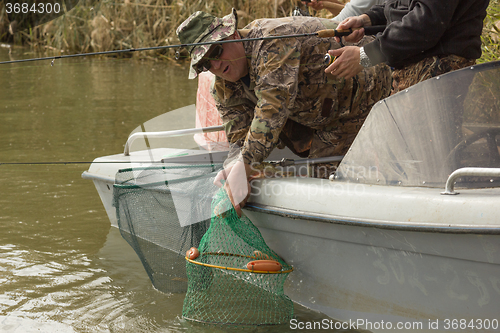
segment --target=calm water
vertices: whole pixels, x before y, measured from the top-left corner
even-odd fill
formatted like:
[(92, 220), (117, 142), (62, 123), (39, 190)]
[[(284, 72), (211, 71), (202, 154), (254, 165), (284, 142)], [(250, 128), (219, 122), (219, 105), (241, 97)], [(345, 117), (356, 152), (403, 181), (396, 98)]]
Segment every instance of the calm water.
[[(116, 229), (111, 227), (92, 182), (80, 178), (89, 164), (56, 165), (44, 164), (2, 164), (0, 168), (0, 332), (220, 332), (219, 328), (196, 325), (181, 319), (184, 294), (163, 294), (153, 288), (138, 258)], [(165, 112), (194, 103), (197, 81), (187, 80), (187, 69), (171, 64), (95, 58), (58, 60), (52, 67), (49, 61), (0, 66), (0, 163), (20, 163), (90, 161), (97, 157), (122, 152), (124, 142), (131, 131), (144, 122)], [(34, 56), (25, 50), (0, 48), (0, 61)], [(296, 316), (300, 321), (320, 320), (326, 317), (296, 306)], [(260, 332), (291, 332), (287, 325), (270, 329), (255, 329)], [(195, 124), (185, 124), (185, 129)]]

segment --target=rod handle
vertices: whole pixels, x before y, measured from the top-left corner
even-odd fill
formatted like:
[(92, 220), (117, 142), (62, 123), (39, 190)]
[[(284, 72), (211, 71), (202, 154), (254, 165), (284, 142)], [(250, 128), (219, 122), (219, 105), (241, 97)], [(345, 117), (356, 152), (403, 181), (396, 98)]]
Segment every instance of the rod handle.
[[(354, 31), (361, 29), (362, 28), (351, 28), (349, 29), (340, 29), (342, 30), (329, 29), (321, 30), (317, 32), (318, 37), (323, 38), (348, 36), (349, 35)], [(377, 25), (379, 26), (370, 26), (364, 27), (365, 31), (365, 35), (374, 35), (385, 30), (386, 26), (382, 25)]]

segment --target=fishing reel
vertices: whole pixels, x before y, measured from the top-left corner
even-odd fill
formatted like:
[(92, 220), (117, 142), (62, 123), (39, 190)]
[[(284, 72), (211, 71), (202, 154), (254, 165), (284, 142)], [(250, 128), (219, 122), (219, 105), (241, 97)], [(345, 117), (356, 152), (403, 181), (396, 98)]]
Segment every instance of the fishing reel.
[[(292, 16), (312, 16), (309, 11), (308, 7), (306, 5), (305, 9), (300, 8), (299, 6), (295, 6), (294, 10), (292, 12)], [(302, 0), (302, 2), (311, 2), (311, 0)]]

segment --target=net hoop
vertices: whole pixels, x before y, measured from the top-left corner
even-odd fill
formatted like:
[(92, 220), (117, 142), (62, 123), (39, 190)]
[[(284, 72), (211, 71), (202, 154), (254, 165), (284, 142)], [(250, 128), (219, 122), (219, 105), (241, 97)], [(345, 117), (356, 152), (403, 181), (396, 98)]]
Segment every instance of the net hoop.
[[(203, 263), (190, 259), (186, 255), (185, 259), (189, 262), (198, 265), (212, 268), (216, 268), (225, 270), (229, 270), (242, 272), (246, 272), (260, 274), (286, 274), (291, 272), (295, 269), (292, 266), (289, 270), (273, 271), (266, 271), (252, 270), (239, 268), (227, 267), (216, 265), (211, 264)], [(245, 257), (253, 259), (257, 259), (255, 257), (228, 253), (224, 253), (220, 252), (220, 253), (211, 252), (209, 253), (205, 253), (200, 255), (219, 255), (230, 256)]]

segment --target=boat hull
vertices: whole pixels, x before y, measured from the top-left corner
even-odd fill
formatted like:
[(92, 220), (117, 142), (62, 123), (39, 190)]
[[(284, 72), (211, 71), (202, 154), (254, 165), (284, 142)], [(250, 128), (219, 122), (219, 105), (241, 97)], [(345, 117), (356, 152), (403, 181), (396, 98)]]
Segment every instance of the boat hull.
[[(442, 189), (367, 185), (307, 178), (258, 179), (252, 183), (252, 195), (244, 212), (260, 230), (268, 245), (295, 268), (286, 281), (285, 292), (295, 302), (323, 313), (356, 329), (367, 329), (374, 332), (394, 331), (397, 325), (409, 325), (420, 332), (443, 330), (454, 323), (474, 321), (475, 328), (465, 327), (461, 332), (478, 332), (477, 320), (489, 321), (491, 326), (497, 318), (500, 306), (500, 212), (496, 208), (500, 189), (459, 190), (461, 194), (454, 196), (441, 196)], [(83, 176), (94, 181), (112, 224), (116, 226), (116, 217), (112, 203), (114, 175), (119, 169), (131, 166), (131, 161), (120, 155), (99, 158)], [(175, 150), (161, 150), (153, 153), (160, 157), (175, 154)], [(140, 162), (143, 158), (137, 154), (132, 159), (135, 166), (146, 166)]]
[[(470, 321), (478, 319), (491, 320), (497, 318), (500, 305), (500, 265), (498, 255), (499, 235), (441, 233), (395, 230), (297, 218), (292, 218), (270, 212), (270, 210), (252, 209), (245, 212), (259, 229), (269, 246), (277, 251), (286, 261), (294, 266), (295, 270), (289, 277), (285, 286), (285, 293), (299, 304), (314, 309), (343, 322), (356, 323), (356, 328), (382, 332), (391, 330), (387, 323), (394, 328), (401, 323), (422, 331), (438, 321), (441, 329), (445, 329), (445, 319)], [(386, 323), (385, 328), (380, 327), (382, 321)]]

